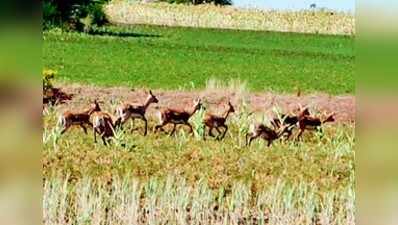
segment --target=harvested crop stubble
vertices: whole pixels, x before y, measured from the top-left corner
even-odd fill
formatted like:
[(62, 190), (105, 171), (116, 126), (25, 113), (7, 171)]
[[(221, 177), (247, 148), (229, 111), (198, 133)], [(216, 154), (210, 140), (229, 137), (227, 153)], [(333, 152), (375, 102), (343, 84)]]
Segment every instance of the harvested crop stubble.
[(239, 9), (231, 6), (199, 5), (184, 5), (161, 3), (140, 3), (128, 1), (114, 1), (106, 6), (105, 10), (110, 20), (115, 23), (130, 24), (145, 24), (175, 26), (234, 29), (249, 30), (259, 30), (306, 33), (334, 34), (341, 35), (351, 35), (355, 34), (355, 20), (354, 16), (348, 13), (320, 10), (284, 11), (248, 9)]

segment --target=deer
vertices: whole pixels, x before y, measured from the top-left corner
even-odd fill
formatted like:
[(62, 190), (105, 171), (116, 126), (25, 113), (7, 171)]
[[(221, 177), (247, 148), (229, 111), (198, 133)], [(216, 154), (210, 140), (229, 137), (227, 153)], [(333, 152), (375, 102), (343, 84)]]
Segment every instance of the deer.
[(273, 129), (263, 124), (253, 124), (250, 126), (250, 130), (246, 135), (246, 146), (250, 146), (251, 142), (255, 139), (259, 138), (259, 137), (267, 141), (267, 147), (270, 147), (273, 141), (279, 138), (285, 131), (288, 127), (288, 125), (283, 125), (277, 130), (278, 129)]
[[(210, 113), (206, 114), (203, 120), (203, 124), (205, 125), (205, 130), (203, 134), (203, 137), (205, 141), (206, 131), (206, 127), (208, 127), (209, 128), (208, 135), (212, 137), (216, 136), (212, 133), (213, 129), (217, 129), (218, 135), (215, 140), (222, 140), (227, 132), (228, 128), (229, 127), (225, 124), (227, 119), (230, 114), (235, 112), (235, 110), (231, 102), (228, 102), (228, 109), (224, 114), (223, 116), (218, 116)], [(222, 133), (219, 128), (221, 127), (225, 128), (223, 133)]]
[(118, 117), (115, 121), (109, 113), (99, 111), (93, 113), (91, 118), (93, 126), (93, 129), (94, 143), (97, 143), (96, 133), (100, 135), (104, 145), (106, 146), (108, 141), (106, 140), (109, 138), (114, 136), (115, 134), (115, 129), (120, 125), (122, 118)]
[(174, 133), (175, 133), (177, 125), (181, 124), (184, 125), (188, 126), (190, 130), (190, 133), (193, 133), (193, 129), (190, 123), (189, 124), (189, 120), (202, 106), (202, 104), (200, 99), (196, 99), (193, 103), (193, 109), (188, 111), (187, 110), (177, 109), (167, 108), (158, 112), (159, 122), (159, 124), (155, 126), (155, 132), (156, 132), (160, 129), (164, 131), (163, 127), (169, 123), (173, 124), (173, 129), (170, 134), (171, 137)]
[(87, 133), (87, 129), (85, 125), (93, 126), (91, 122), (90, 121), (90, 117), (92, 113), (101, 111), (101, 109), (96, 99), (90, 106), (90, 108), (85, 111), (78, 113), (76, 113), (69, 111), (64, 112), (59, 118), (58, 123), (62, 128), (61, 135), (65, 133), (71, 126), (80, 126), (83, 130), (86, 135)]
[(299, 139), (302, 135), (305, 130), (319, 130), (319, 128), (322, 132), (322, 125), (329, 122), (334, 122), (335, 120), (334, 115), (335, 117), (335, 113), (330, 113), (332, 114), (327, 115), (325, 119), (322, 120), (321, 118), (317, 117), (310, 116), (302, 114), (299, 117), (298, 126), (299, 128), (299, 132), (297, 136), (296, 135), (296, 139)]
[(299, 118), (301, 116), (309, 116), (310, 114), (308, 108), (306, 108), (302, 109), (300, 105), (300, 111), (298, 115), (294, 115), (280, 114), (279, 117), (277, 117), (275, 118), (270, 121), (274, 129), (280, 129), (282, 125), (287, 125), (289, 126), (285, 129), (283, 134), (286, 134), (286, 139), (289, 139), (291, 136), (293, 132), (293, 129), (298, 126)]
[(127, 120), (131, 118), (133, 121), (133, 127), (135, 119), (139, 119), (144, 121), (145, 125), (144, 137), (145, 135), (146, 137), (148, 128), (148, 123), (145, 115), (148, 108), (152, 103), (157, 103), (159, 102), (155, 95), (154, 96), (151, 90), (149, 90), (148, 95), (144, 104), (142, 105), (137, 105), (128, 103), (124, 103), (116, 109), (116, 113), (119, 118), (121, 118), (121, 124), (119, 125), (123, 125)]

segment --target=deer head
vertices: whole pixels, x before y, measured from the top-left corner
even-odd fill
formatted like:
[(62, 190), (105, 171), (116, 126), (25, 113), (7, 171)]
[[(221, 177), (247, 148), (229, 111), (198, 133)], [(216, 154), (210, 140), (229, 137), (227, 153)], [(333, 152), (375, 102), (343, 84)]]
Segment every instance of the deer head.
[(95, 112), (101, 111), (101, 109), (99, 105), (99, 103), (97, 99), (93, 100), (95, 101), (90, 105), (89, 111), (88, 109), (88, 114), (90, 115)]
[(229, 109), (227, 110), (231, 113), (234, 113), (235, 111), (235, 110), (233, 106), (229, 100), (228, 105), (229, 103)]
[(194, 106), (194, 112), (198, 110), (202, 107), (201, 99), (199, 98), (197, 99), (195, 99), (193, 103), (194, 103), (193, 108)]
[(330, 122), (334, 122), (335, 120), (334, 115), (335, 117), (335, 113), (332, 113), (328, 115), (324, 121), (323, 119), (323, 123)]
[(151, 90), (149, 90), (147, 101), (153, 103), (158, 103), (159, 102), (155, 95), (153, 94)]

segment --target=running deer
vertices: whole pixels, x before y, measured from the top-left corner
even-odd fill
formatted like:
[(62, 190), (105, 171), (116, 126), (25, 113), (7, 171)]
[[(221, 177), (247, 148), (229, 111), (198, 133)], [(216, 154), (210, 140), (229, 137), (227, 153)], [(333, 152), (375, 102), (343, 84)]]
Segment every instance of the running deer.
[(251, 142), (255, 139), (259, 138), (259, 137), (265, 140), (267, 140), (267, 148), (271, 145), (273, 141), (279, 138), (285, 131), (288, 127), (288, 125), (285, 125), (281, 126), (279, 130), (273, 129), (270, 128), (263, 124), (252, 124), (250, 128), (250, 130), (246, 135), (246, 146), (250, 146)]
[(180, 124), (188, 126), (190, 129), (190, 133), (193, 133), (193, 129), (191, 125), (188, 121), (195, 113), (197, 111), (202, 107), (202, 104), (200, 99), (196, 99), (193, 103), (193, 109), (189, 111), (178, 109), (174, 109), (168, 108), (158, 112), (159, 120), (159, 125), (155, 126), (155, 132), (159, 129), (163, 130), (164, 131), (163, 127), (168, 124), (170, 123), (174, 125), (170, 135), (171, 137), (174, 133), (177, 125)]
[(303, 110), (300, 106), (300, 111), (298, 115), (294, 115), (280, 114), (280, 116), (271, 120), (271, 125), (272, 125), (274, 129), (280, 129), (282, 125), (286, 125), (289, 126), (285, 129), (283, 134), (286, 134), (286, 139), (289, 139), (291, 136), (293, 132), (293, 129), (298, 126), (299, 118), (301, 116), (309, 116), (310, 114), (308, 108), (304, 108)]
[[(228, 106), (229, 106), (228, 110), (225, 112), (223, 116), (219, 116), (212, 114), (206, 114), (204, 119), (203, 121), (205, 126), (205, 130), (203, 134), (203, 138), (205, 139), (206, 133), (206, 127), (210, 128), (209, 129), (208, 135), (212, 137), (216, 136), (212, 133), (213, 129), (217, 129), (218, 135), (215, 140), (222, 140), (225, 136), (226, 133), (228, 129), (228, 127), (225, 123), (227, 119), (230, 114), (235, 112), (234, 108), (230, 102), (228, 102)], [(224, 132), (221, 132), (219, 128), (221, 127), (225, 128), (224, 129)]]
[(334, 116), (335, 114), (336, 113), (332, 113), (328, 115), (327, 114), (326, 119), (322, 120), (322, 119), (318, 117), (314, 117), (306, 115), (303, 115), (303, 114), (299, 116), (298, 126), (300, 130), (297, 136), (296, 135), (296, 139), (299, 139), (302, 135), (305, 130), (315, 130), (320, 129), (322, 132), (322, 125), (325, 123), (330, 122), (334, 122), (335, 120)]
[(83, 130), (85, 134), (87, 134), (87, 130), (85, 126), (86, 125), (93, 126), (91, 122), (90, 121), (90, 117), (92, 113), (101, 111), (101, 109), (96, 99), (93, 104), (90, 105), (90, 108), (83, 112), (79, 113), (74, 113), (70, 111), (65, 112), (59, 117), (58, 124), (63, 128), (61, 132), (61, 135), (65, 133), (71, 126), (80, 126)]
[(146, 120), (145, 114), (150, 104), (154, 103), (158, 103), (158, 99), (153, 94), (151, 90), (150, 90), (146, 99), (145, 103), (142, 105), (138, 105), (126, 103), (123, 104), (116, 109), (116, 113), (119, 118), (121, 118), (121, 125), (125, 123), (130, 117), (133, 121), (133, 127), (135, 119), (139, 119), (144, 121), (145, 125), (145, 128), (144, 135), (147, 135), (148, 125), (147, 118)]
[(104, 145), (106, 146), (109, 138), (114, 136), (116, 127), (118, 127), (119, 126), (121, 122), (121, 118), (120, 117), (115, 120), (112, 117), (109, 113), (103, 112), (94, 112), (91, 117), (93, 126), (93, 130), (94, 142), (97, 143), (96, 134), (100, 135)]

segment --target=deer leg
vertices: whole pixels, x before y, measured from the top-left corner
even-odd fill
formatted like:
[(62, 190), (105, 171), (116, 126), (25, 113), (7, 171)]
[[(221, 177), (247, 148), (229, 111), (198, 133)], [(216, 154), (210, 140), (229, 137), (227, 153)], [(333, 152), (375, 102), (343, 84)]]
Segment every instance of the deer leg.
[(131, 125), (132, 123), (131, 128), (130, 132), (131, 131), (132, 133), (135, 129), (134, 130), (135, 124), (135, 118), (132, 117), (131, 120), (132, 120)]
[(193, 136), (193, 129), (190, 123), (188, 122), (184, 123), (190, 128), (189, 134), (190, 132)]
[(272, 140), (267, 140), (268, 144), (267, 142), (267, 147), (270, 147), (272, 143)]
[(103, 135), (102, 134), (101, 138), (103, 142), (104, 145), (107, 146), (107, 142), (105, 136)]
[(245, 146), (248, 146), (248, 140), (250, 134), (251, 136), (251, 133), (247, 133), (245, 136)]
[(296, 141), (300, 139), (301, 139), (301, 137), (304, 131), (304, 129), (300, 129), (300, 130), (298, 134), (295, 139)]
[(83, 130), (85, 134), (87, 134), (87, 130), (85, 126), (83, 125), (85, 124), (79, 124), (79, 125)]
[(221, 129), (220, 131), (219, 127), (215, 127), (218, 133), (217, 138), (216, 136), (216, 140), (220, 140), (220, 136), (222, 135)]
[(70, 128), (70, 125), (66, 125), (63, 129), (60, 134), (62, 135), (63, 134)]
[(96, 136), (97, 132), (99, 133), (99, 131), (95, 128), (93, 126), (93, 133), (94, 139), (94, 143), (98, 143), (97, 142)]
[[(248, 133), (246, 136), (246, 146), (250, 146), (252, 141), (260, 136), (259, 134), (255, 135), (252, 133)], [(249, 138), (249, 142), (247, 142), (247, 137), (250, 136)]]
[(170, 134), (171, 137), (175, 132), (176, 130), (176, 126), (177, 126), (174, 122), (173, 127), (173, 128)]
[(223, 125), (223, 126), (225, 129), (223, 134), (222, 135), (220, 140), (224, 139), (225, 136), (228, 130), (228, 126), (227, 125)]
[(144, 116), (142, 119), (144, 121), (145, 125), (145, 127), (144, 136), (148, 135), (147, 134), (148, 125), (147, 120)]
[(208, 134), (210, 135), (208, 136), (215, 137), (214, 133), (213, 135), (213, 131), (214, 127), (210, 127), (209, 130)]
[(249, 146), (250, 146), (252, 141), (258, 137), (256, 134), (255, 136), (251, 136), (249, 139), (248, 147)]
[(292, 129), (287, 129), (286, 132), (287, 133), (286, 140), (289, 140), (292, 134)]
[(165, 131), (163, 127), (169, 123), (167, 122), (162, 122), (162, 123), (155, 126), (155, 133), (156, 131), (157, 133), (158, 129), (162, 129), (160, 130), (164, 132)]

